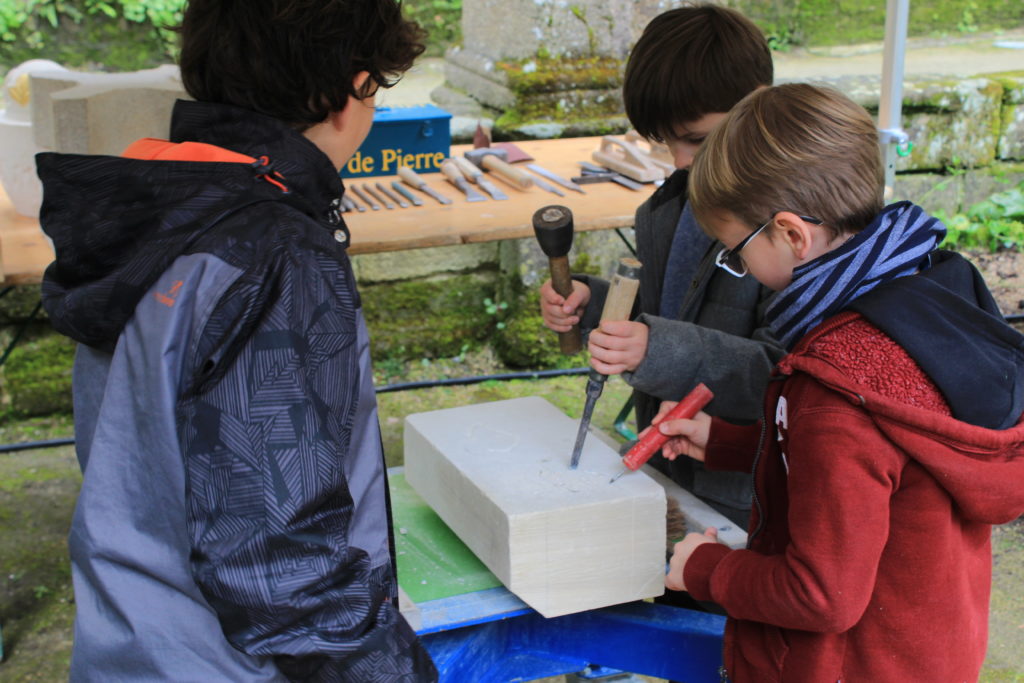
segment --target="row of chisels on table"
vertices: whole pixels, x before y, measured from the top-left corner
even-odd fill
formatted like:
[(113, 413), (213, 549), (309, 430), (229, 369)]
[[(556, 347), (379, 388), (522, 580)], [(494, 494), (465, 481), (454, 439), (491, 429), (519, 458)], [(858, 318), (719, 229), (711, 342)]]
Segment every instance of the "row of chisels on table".
[[(410, 167), (400, 167), (397, 172), (400, 180), (358, 182), (354, 179), (346, 179), (346, 192), (342, 200), (342, 211), (360, 211), (417, 207), (424, 205), (424, 196), (443, 205), (451, 204), (453, 200), (433, 187)], [(614, 182), (632, 190), (642, 190), (644, 185), (608, 168), (587, 162), (579, 162), (581, 174), (568, 179), (536, 164), (524, 165), (531, 173), (527, 173), (518, 167), (511, 167), (516, 174), (492, 170), (512, 187), (524, 192), (535, 186), (559, 196), (565, 196), (564, 189), (586, 194), (583, 185), (599, 182)], [(470, 202), (510, 199), (508, 194), (470, 161), (460, 158), (451, 158), (442, 162), (440, 170), (444, 178)]]

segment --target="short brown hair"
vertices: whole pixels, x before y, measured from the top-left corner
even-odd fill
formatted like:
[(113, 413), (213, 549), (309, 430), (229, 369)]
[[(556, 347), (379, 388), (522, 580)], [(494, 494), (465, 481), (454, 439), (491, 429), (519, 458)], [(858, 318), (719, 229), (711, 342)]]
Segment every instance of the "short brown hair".
[[(197, 100), (230, 104), (277, 118), (300, 131), (325, 120), (331, 112), (344, 110), (350, 96), (366, 98), (378, 87), (391, 88), (424, 50), (422, 28), (402, 17), (401, 4), (395, 0), (189, 0), (179, 31), (181, 35), (180, 69), (183, 83), (189, 94)], [(354, 77), (364, 70), (371, 76), (358, 94), (353, 87)]]
[(648, 23), (630, 55), (624, 77), (623, 96), (626, 113), (633, 127), (644, 137), (663, 142), (679, 124), (696, 120), (709, 113), (727, 112), (741, 99), (759, 86), (770, 85), (773, 80), (773, 66), (771, 52), (761, 30), (739, 12), (714, 5), (702, 4), (674, 9), (658, 15)]
[(742, 100), (705, 140), (694, 160), (689, 180), (689, 199), (698, 222), (705, 222), (714, 211), (727, 210), (754, 228), (783, 210), (820, 218), (833, 237), (865, 228), (883, 208), (884, 176), (876, 127), (866, 110), (841, 93), (830, 88), (793, 83), (758, 90)]

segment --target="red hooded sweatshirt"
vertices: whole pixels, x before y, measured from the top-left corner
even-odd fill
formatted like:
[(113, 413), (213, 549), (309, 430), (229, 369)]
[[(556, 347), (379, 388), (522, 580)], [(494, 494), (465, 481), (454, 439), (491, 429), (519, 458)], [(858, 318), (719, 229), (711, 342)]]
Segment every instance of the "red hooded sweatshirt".
[[(937, 386), (901, 346), (858, 313), (847, 312), (830, 319), (806, 336), (780, 364), (766, 395), (766, 420), (745, 428), (714, 420), (705, 464), (711, 469), (755, 470), (755, 490), (748, 549), (734, 551), (717, 544), (699, 545), (684, 568), (684, 582), (695, 599), (716, 601), (729, 613), (724, 652), (726, 674), (736, 683), (851, 681), (940, 683), (976, 680), (985, 655), (991, 572), (990, 525), (1009, 522), (1024, 512), (1024, 421), (1005, 429), (985, 428), (953, 418), (946, 398), (955, 388)], [(1013, 332), (1008, 346), (1012, 365), (1021, 366)], [(971, 363), (971, 348), (945, 362)]]

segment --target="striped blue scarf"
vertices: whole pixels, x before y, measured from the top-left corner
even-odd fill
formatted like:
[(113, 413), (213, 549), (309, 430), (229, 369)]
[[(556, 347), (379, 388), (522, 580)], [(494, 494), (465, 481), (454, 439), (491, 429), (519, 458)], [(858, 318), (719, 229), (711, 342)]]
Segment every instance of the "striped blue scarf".
[(930, 266), (929, 255), (945, 235), (947, 229), (939, 220), (928, 215), (919, 207), (910, 202), (899, 202), (886, 207), (867, 228), (856, 234), (844, 244), (814, 260), (794, 269), (791, 283), (778, 293), (766, 312), (767, 322), (778, 340), (788, 349), (792, 349), (805, 333), (829, 317), (839, 312), (855, 299), (884, 282), (913, 273)]

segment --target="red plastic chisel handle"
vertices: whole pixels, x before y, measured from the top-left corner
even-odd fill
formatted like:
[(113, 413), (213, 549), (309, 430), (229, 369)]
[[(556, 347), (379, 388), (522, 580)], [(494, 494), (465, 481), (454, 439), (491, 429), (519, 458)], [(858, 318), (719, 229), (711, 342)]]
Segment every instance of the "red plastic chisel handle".
[[(634, 471), (638, 469), (650, 459), (654, 453), (658, 452), (670, 437), (661, 433), (655, 425), (651, 430), (632, 447), (623, 458), (623, 464), (630, 470)], [(661, 421), (677, 419), (691, 419), (712, 400), (713, 394), (706, 384), (700, 383), (669, 412), (664, 417)]]

